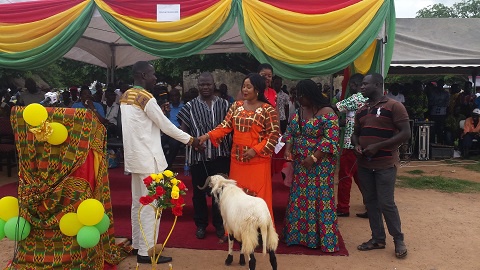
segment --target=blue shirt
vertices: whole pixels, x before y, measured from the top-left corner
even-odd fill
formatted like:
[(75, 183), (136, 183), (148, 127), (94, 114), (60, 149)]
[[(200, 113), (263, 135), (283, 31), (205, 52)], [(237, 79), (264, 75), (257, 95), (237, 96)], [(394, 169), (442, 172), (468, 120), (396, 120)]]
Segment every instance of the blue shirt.
[[(95, 108), (100, 115), (101, 116), (104, 118), (105, 118), (105, 113), (103, 107), (100, 103), (96, 102), (93, 102)], [(72, 108), (85, 108), (82, 102), (80, 101), (76, 102), (72, 105)]]
[(183, 102), (179, 102), (181, 103), (177, 106), (179, 107), (174, 107), (170, 102), (170, 106), (169, 119), (176, 127), (180, 127), (180, 124), (177, 117), (178, 114), (183, 107), (184, 106)]

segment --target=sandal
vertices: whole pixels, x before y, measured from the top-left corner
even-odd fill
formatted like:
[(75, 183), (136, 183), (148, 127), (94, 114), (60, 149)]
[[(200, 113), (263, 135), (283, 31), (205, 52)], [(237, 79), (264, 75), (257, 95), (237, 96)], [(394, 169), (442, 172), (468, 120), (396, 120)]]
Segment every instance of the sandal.
[(385, 249), (386, 244), (385, 243), (381, 243), (374, 241), (376, 240), (370, 239), (369, 241), (365, 242), (358, 246), (357, 247), (358, 250), (363, 251), (367, 251), (375, 249)]
[(407, 248), (404, 242), (402, 241), (396, 241), (395, 244), (395, 256), (398, 258), (402, 258), (406, 257), (407, 253)]

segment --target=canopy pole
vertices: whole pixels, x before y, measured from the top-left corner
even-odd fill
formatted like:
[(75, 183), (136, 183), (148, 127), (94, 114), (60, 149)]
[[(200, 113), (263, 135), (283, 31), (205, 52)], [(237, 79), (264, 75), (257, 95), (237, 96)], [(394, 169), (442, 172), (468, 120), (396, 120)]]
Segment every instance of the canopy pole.
[(115, 83), (115, 78), (116, 60), (116, 50), (114, 44), (110, 44), (111, 55), (110, 72), (110, 78), (109, 83)]
[(472, 71), (472, 94), (475, 94), (476, 92), (476, 78), (478, 74), (478, 68), (474, 68)]
[(382, 38), (378, 40), (381, 42), (380, 51), (380, 74), (382, 75), (383, 79), (383, 83), (382, 88), (383, 86), (383, 91), (385, 92), (385, 78), (387, 74), (385, 74), (385, 53), (386, 43), (388, 42), (386, 20), (385, 20), (383, 24), (383, 26), (381, 30), (382, 34)]

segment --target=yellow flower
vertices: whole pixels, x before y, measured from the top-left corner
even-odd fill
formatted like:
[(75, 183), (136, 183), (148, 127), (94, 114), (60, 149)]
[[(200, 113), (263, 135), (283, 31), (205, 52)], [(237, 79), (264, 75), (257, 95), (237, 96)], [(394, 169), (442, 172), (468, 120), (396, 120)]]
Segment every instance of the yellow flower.
[(153, 179), (152, 180), (156, 181), (157, 178), (157, 174), (152, 174), (149, 176)]
[(172, 188), (172, 192), (174, 192), (179, 193), (180, 190), (178, 186), (173, 186)]
[(173, 177), (174, 175), (174, 173), (173, 172), (169, 170), (165, 170), (163, 173), (164, 176), (167, 177)]
[(175, 192), (172, 190), (171, 194), (171, 198), (174, 199), (178, 199), (179, 197), (179, 192)]
[(160, 183), (161, 179), (162, 181), (163, 179), (164, 178), (162, 173), (160, 173), (156, 175), (155, 181), (156, 183)]
[(169, 181), (174, 185), (177, 185), (179, 181), (178, 179), (174, 178)]

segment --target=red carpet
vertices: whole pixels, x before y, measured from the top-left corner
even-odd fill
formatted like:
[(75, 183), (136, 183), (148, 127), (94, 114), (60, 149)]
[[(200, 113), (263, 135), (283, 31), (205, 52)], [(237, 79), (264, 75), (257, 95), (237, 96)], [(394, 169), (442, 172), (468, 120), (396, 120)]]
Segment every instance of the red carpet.
[[(178, 218), (176, 226), (166, 246), (168, 247), (211, 250), (228, 250), (227, 243), (219, 243), (215, 233), (214, 227), (210, 225), (207, 229), (207, 235), (205, 239), (200, 240), (195, 237), (196, 228), (193, 219), (192, 192), (188, 192), (184, 200), (187, 204), (184, 208), (184, 215)], [(123, 168), (109, 169), (111, 193), (113, 208), (115, 232), (116, 236), (121, 237), (131, 238), (130, 208), (131, 204), (130, 176), (124, 175)], [(283, 222), (288, 196), (289, 189), (283, 185), (280, 176), (274, 178), (273, 188), (274, 190), (273, 194), (275, 225), (279, 233), (283, 227)], [(330, 255), (343, 256), (348, 256), (348, 252), (340, 234), (340, 251), (333, 253), (325, 253), (318, 250), (308, 248), (301, 246), (287, 246), (280, 241), (277, 251), (280, 254)], [(159, 242), (163, 242), (171, 227), (174, 218), (170, 210), (166, 210), (162, 216), (160, 230)], [(0, 187), (0, 198), (4, 196), (16, 196), (17, 184), (13, 183)], [(180, 173), (178, 178), (185, 181), (184, 182), (191, 191), (191, 178)]]

